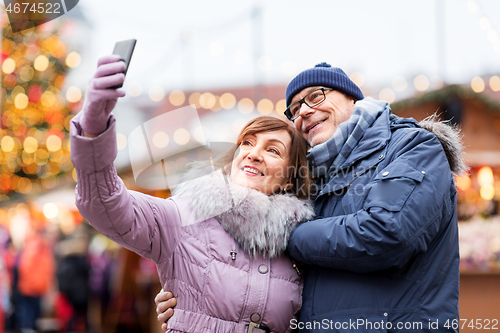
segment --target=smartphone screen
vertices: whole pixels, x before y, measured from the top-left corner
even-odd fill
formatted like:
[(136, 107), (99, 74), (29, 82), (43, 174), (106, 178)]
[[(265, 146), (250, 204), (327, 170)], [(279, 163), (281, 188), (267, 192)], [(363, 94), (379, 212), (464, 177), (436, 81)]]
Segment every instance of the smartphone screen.
[[(136, 42), (136, 39), (129, 39), (131, 40), (127, 40), (121, 41), (116, 43), (114, 48), (113, 53), (120, 56), (121, 60), (125, 62), (125, 69), (123, 73), (126, 75), (130, 62), (135, 46)], [(121, 85), (116, 85), (118, 86), (111, 87), (111, 89), (115, 89), (120, 88), (123, 86)]]

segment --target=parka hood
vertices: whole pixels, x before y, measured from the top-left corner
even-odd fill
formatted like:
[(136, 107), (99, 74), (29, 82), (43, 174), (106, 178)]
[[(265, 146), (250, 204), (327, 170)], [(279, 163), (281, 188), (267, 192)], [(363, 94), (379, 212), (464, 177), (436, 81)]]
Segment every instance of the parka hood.
[(445, 121), (439, 121), (438, 116), (435, 114), (426, 118), (419, 123), (420, 126), (436, 135), (443, 147), (451, 169), (454, 175), (459, 176), (468, 172), (468, 168), (463, 159), (463, 153), (464, 147), (462, 141), (462, 136), (460, 132), (460, 128), (449, 124)]

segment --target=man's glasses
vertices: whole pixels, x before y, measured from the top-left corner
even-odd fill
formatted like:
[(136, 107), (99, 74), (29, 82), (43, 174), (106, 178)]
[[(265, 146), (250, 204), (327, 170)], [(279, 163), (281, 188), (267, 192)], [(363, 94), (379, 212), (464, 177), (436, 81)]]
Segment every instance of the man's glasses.
[(322, 103), (326, 98), (325, 91), (330, 90), (334, 90), (329, 88), (321, 88), (314, 90), (307, 95), (303, 98), (296, 102), (292, 104), (286, 109), (284, 113), (287, 118), (291, 121), (293, 121), (299, 117), (301, 107), (304, 103), (311, 108), (316, 106)]

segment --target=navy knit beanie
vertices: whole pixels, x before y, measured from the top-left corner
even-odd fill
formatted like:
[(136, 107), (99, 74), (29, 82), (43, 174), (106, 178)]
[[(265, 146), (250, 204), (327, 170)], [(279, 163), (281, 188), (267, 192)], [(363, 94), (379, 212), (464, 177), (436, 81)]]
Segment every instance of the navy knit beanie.
[(293, 97), (298, 93), (304, 89), (313, 86), (321, 86), (334, 89), (344, 93), (358, 100), (364, 99), (364, 96), (360, 89), (346, 74), (342, 69), (335, 67), (323, 62), (310, 69), (305, 70), (297, 75), (288, 85), (286, 91), (286, 99), (287, 107), (289, 106)]

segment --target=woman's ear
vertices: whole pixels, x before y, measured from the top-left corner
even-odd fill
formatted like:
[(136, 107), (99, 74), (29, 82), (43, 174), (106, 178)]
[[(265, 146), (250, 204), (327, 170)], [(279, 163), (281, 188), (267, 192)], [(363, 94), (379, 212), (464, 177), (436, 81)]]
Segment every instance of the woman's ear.
[(284, 192), (289, 191), (293, 189), (293, 185), (291, 183), (287, 183), (283, 189)]

